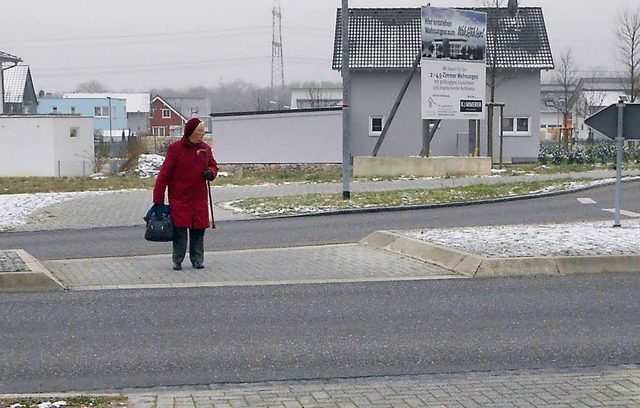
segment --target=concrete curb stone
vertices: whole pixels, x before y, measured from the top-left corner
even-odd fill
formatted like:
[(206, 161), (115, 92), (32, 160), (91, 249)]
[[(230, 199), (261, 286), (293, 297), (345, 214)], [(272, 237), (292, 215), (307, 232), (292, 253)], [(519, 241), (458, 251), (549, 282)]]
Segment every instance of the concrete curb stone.
[(581, 274), (612, 273), (640, 273), (640, 255), (613, 255), (591, 256), (549, 257), (495, 258), (491, 258), (409, 237), (394, 231), (376, 231), (359, 241), (360, 244), (373, 247), (414, 258), (437, 265), (468, 277), (505, 277), (528, 276), (551, 276)]
[(5, 254), (11, 254), (15, 255), (20, 259), (24, 266), (20, 268), (6, 271), (0, 270), (0, 293), (5, 292), (20, 292), (43, 291), (56, 291), (65, 289), (61, 282), (36, 259), (24, 250), (20, 249), (13, 249), (0, 251)]

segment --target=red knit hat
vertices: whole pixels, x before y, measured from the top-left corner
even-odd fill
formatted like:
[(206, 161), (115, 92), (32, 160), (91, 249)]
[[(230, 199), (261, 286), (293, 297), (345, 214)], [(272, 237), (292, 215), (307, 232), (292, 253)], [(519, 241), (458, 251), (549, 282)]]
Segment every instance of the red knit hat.
[(191, 136), (200, 123), (201, 123), (200, 119), (196, 118), (192, 118), (186, 122), (184, 129), (184, 136), (187, 137)]

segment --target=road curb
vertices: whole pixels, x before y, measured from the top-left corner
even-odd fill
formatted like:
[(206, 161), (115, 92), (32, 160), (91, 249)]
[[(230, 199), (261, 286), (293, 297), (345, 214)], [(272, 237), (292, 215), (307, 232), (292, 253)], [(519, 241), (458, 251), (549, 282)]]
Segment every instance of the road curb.
[[(460, 207), (508, 202), (522, 201), (532, 199), (566, 195), (578, 192), (590, 190), (605, 186), (609, 186), (617, 184), (615, 180), (605, 182), (572, 188), (564, 190), (535, 193), (503, 197), (454, 202), (449, 202), (430, 204), (404, 205), (399, 206), (377, 207), (356, 208), (321, 211), (313, 213), (290, 214), (270, 216), (254, 216), (254, 218), (233, 220), (234, 222), (239, 221), (245, 221), (259, 219), (280, 219), (304, 217), (320, 217), (337, 215), (391, 212), (419, 210), (438, 208), (447, 208)], [(629, 176), (622, 179), (622, 183), (633, 182), (640, 182), (640, 176)], [(216, 205), (224, 204), (224, 202), (217, 202)], [(564, 180), (573, 180), (571, 179), (561, 179)]]
[(483, 256), (406, 236), (394, 231), (386, 231), (382, 230), (373, 233), (360, 240), (360, 244), (407, 256), (437, 265), (468, 277), (507, 277), (530, 276), (562, 276), (580, 274), (627, 273), (640, 273), (640, 255), (612, 255), (590, 256), (546, 257), (493, 258)]
[(61, 282), (52, 275), (39, 261), (24, 250), (20, 249), (5, 250), (4, 252), (13, 252), (21, 259), (25, 266), (25, 268), (15, 271), (0, 271), (0, 292), (8, 293), (11, 292), (27, 292), (56, 291), (65, 289)]

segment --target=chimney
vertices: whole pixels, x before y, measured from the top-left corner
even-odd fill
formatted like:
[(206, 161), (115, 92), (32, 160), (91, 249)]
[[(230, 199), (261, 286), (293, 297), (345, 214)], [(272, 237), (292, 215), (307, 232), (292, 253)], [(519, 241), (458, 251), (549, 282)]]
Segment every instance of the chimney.
[(518, 1), (516, 0), (509, 0), (508, 3), (507, 7), (508, 13), (511, 17), (514, 17), (516, 15), (518, 7)]

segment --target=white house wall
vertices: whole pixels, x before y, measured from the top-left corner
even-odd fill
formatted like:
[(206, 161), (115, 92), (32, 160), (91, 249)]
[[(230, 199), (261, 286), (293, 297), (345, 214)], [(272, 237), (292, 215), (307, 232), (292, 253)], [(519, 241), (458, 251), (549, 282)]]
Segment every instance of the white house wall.
[[(504, 159), (508, 162), (513, 158), (537, 158), (540, 148), (540, 71), (519, 70), (505, 75), (505, 80), (496, 89), (496, 102), (505, 102), (504, 117), (530, 117), (530, 136), (504, 136)], [(497, 161), (499, 156), (499, 137), (494, 136), (494, 160)], [(498, 134), (499, 117), (495, 120), (495, 134)], [(486, 136), (486, 122), (484, 132)], [(496, 107), (496, 112), (500, 111)]]
[[(351, 141), (350, 145), (353, 156), (370, 156), (379, 137), (369, 135), (369, 121), (371, 116), (383, 116), (387, 120), (401, 88), (410, 72), (359, 72), (352, 74), (351, 121)], [(379, 151), (377, 156), (403, 157), (420, 155), (422, 147), (421, 95), (420, 76), (419, 70), (413, 78), (408, 88)], [(435, 156), (447, 156), (468, 155), (468, 148), (465, 143), (465, 149), (459, 146), (458, 139), (468, 144), (468, 121), (454, 120), (444, 120), (440, 125), (430, 145), (431, 153)]]
[[(93, 153), (93, 119), (88, 117), (36, 116), (0, 116), (0, 176), (5, 177), (52, 177), (59, 176), (59, 169), (63, 166), (63, 172), (67, 164), (72, 164), (69, 172), (60, 175), (64, 176), (77, 176), (82, 175), (82, 162), (78, 167), (77, 163), (83, 161), (90, 163)], [(69, 141), (69, 132), (72, 127), (78, 127), (78, 135), (77, 140)]]
[[(387, 119), (399, 92), (409, 72), (351, 71), (351, 125), (350, 148), (353, 156), (371, 156), (378, 138), (369, 135), (369, 117), (374, 116), (383, 116)], [(539, 86), (540, 79), (538, 71), (523, 71), (497, 88), (496, 101), (505, 103), (505, 116), (520, 116), (529, 117), (531, 134), (527, 136), (508, 136), (504, 138), (504, 147), (503, 158), (507, 163), (513, 157), (537, 158), (539, 148)], [(417, 72), (411, 82), (377, 156), (418, 156), (422, 147), (422, 138), (420, 73)], [(465, 156), (469, 153), (468, 146), (469, 121), (459, 120), (443, 120), (430, 145), (432, 156)], [(494, 158), (497, 163), (499, 156), (499, 123), (497, 108), (494, 126)], [(481, 123), (480, 153), (487, 156), (487, 123), (484, 119)]]
[[(75, 176), (88, 175), (93, 173), (93, 164), (95, 159), (94, 144), (93, 118), (79, 117), (64, 121), (54, 121), (54, 157), (57, 176)], [(70, 135), (70, 128), (77, 128), (77, 136), (72, 138)]]
[(213, 117), (213, 147), (216, 160), (221, 163), (338, 163), (342, 161), (342, 111), (299, 112), (291, 111), (283, 113), (227, 116)]
[[(351, 96), (350, 107), (351, 115), (350, 138), (350, 148), (352, 156), (370, 156), (378, 139), (374, 136), (369, 136), (369, 116), (384, 116), (386, 121), (403, 83), (409, 73), (385, 72), (357, 72), (351, 73)], [(414, 77), (399, 108), (378, 154), (380, 156), (418, 156), (422, 147), (420, 112), (420, 81), (418, 72)]]

